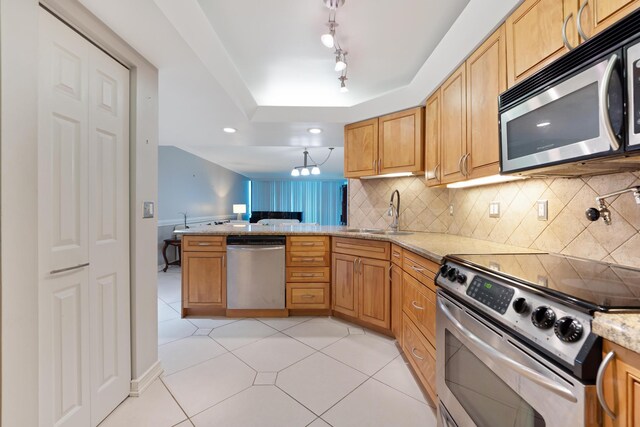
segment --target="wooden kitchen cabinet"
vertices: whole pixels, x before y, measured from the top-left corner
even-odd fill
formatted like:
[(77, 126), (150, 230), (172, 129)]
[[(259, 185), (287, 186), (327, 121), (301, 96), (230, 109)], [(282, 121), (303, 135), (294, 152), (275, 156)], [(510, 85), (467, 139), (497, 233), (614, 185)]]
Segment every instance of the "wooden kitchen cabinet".
[(503, 25), (488, 38), (466, 61), (466, 93), (467, 121), (466, 156), (463, 161), (463, 169), (467, 179), (471, 179), (498, 174), (499, 170), (499, 128), (496, 123), (498, 116), (498, 95), (507, 89), (507, 78), (505, 29)]
[(580, 19), (584, 33), (589, 38), (595, 35), (640, 7), (640, 0), (584, 0), (579, 3), (583, 10)]
[[(389, 255), (390, 251), (390, 244), (386, 242), (367, 241), (358, 239), (340, 238), (334, 238), (332, 260), (332, 311), (363, 321), (367, 324), (387, 330), (391, 329), (391, 288)], [(360, 254), (369, 254), (373, 256), (364, 257)], [(386, 254), (386, 258), (381, 258), (379, 254)]]
[(423, 139), (424, 111), (423, 106), (383, 116), (378, 118), (379, 138), (379, 155), (380, 161), (378, 174), (383, 174), (403, 172), (412, 172), (416, 173), (424, 171)]
[(603, 344), (603, 357), (611, 351), (615, 351), (615, 356), (604, 373), (604, 396), (608, 405), (616, 415), (615, 421), (603, 413), (604, 427), (640, 427), (640, 354), (634, 352), (604, 339)]
[(287, 236), (286, 241), (286, 309), (292, 309), (315, 310), (320, 309), (327, 310), (331, 309), (330, 296), (330, 283), (331, 279), (330, 270), (331, 259), (330, 254), (331, 245), (329, 236), (299, 235), (301, 236)]
[(226, 307), (226, 252), (184, 251), (182, 261), (183, 303), (183, 308), (222, 308)]
[(356, 123), (346, 125), (344, 131), (344, 176), (347, 178), (355, 178), (377, 175), (379, 154), (378, 153), (378, 119), (374, 118)]
[(441, 115), (441, 91), (437, 90), (433, 95), (427, 99), (425, 113), (425, 166), (427, 186), (436, 186), (441, 184)]
[(566, 35), (569, 42), (573, 47), (578, 45), (578, 37), (576, 21), (578, 6), (578, 0), (526, 0), (506, 19), (507, 59), (507, 70), (508, 86), (510, 87), (544, 67), (569, 51), (564, 44), (562, 35), (564, 21), (568, 18), (566, 29)]
[(184, 235), (182, 239), (182, 316), (193, 315), (216, 315), (223, 314), (226, 306), (226, 236), (221, 236)]
[(345, 178), (357, 178), (391, 173), (406, 172), (418, 173), (424, 171), (424, 164), (423, 145), (424, 107), (417, 107), (410, 109), (356, 123), (346, 125), (344, 141), (345, 146), (344, 173)]
[(393, 263), (391, 267), (391, 330), (401, 346), (402, 344), (402, 332), (403, 302), (402, 298), (403, 276), (403, 272), (401, 266)]
[(465, 179), (462, 167), (463, 158), (466, 154), (466, 81), (465, 64), (462, 64), (445, 82), (441, 87), (441, 157), (442, 169), (441, 182), (445, 184)]

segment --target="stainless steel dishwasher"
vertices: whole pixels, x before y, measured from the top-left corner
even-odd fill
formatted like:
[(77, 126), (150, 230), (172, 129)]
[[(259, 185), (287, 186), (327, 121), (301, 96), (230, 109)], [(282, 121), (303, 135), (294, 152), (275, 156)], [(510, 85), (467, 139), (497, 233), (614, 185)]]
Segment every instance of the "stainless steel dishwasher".
[(232, 309), (285, 309), (285, 248), (286, 240), (284, 236), (263, 236), (248, 235), (244, 236), (227, 236), (227, 308)]

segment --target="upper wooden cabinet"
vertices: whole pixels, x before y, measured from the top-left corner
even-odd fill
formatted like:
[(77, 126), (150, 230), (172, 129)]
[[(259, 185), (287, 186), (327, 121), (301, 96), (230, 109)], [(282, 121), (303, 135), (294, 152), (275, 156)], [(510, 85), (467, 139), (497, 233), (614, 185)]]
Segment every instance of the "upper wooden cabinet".
[(467, 128), (467, 154), (463, 162), (463, 168), (467, 178), (472, 179), (499, 173), (499, 129), (497, 125), (498, 111), (498, 95), (507, 89), (507, 78), (505, 29), (503, 25), (487, 39), (466, 61)]
[(588, 38), (600, 32), (636, 9), (640, 6), (640, 0), (583, 0), (580, 4), (581, 13), (579, 14), (580, 20), (584, 35)]
[(345, 127), (345, 156), (344, 173), (346, 178), (355, 178), (401, 172), (423, 172), (424, 166), (423, 144), (424, 108), (419, 107), (344, 126)]
[[(563, 41), (563, 27), (569, 43), (573, 46), (578, 45), (578, 37), (576, 21), (578, 6), (577, 0), (526, 0), (506, 20), (507, 53), (508, 67), (508, 83), (509, 87), (534, 73), (551, 62), (568, 52), (568, 50)], [(564, 24), (567, 19), (566, 27)]]
[(603, 345), (603, 356), (612, 351), (616, 354), (605, 371), (603, 379), (604, 397), (607, 404), (616, 416), (615, 421), (603, 413), (604, 427), (640, 427), (640, 354), (634, 352), (619, 346), (611, 342), (604, 340)]
[(379, 135), (379, 151), (380, 161), (378, 174), (382, 174), (402, 172), (419, 172), (424, 171), (423, 160), (423, 122), (424, 110), (422, 106), (412, 109), (383, 116), (378, 119)]
[(441, 184), (441, 171), (442, 173), (440, 152), (441, 144), (441, 102), (440, 90), (437, 90), (431, 97), (427, 99), (425, 113), (425, 174), (428, 186), (435, 186)]
[(344, 145), (344, 176), (347, 178), (355, 178), (374, 175), (377, 174), (378, 161), (379, 157), (378, 152), (378, 118), (373, 119), (351, 124), (345, 126)]
[(463, 180), (464, 176), (462, 166), (462, 162), (466, 152), (466, 84), (465, 65), (463, 64), (444, 83), (441, 88), (441, 158), (442, 168), (441, 183), (448, 183)]

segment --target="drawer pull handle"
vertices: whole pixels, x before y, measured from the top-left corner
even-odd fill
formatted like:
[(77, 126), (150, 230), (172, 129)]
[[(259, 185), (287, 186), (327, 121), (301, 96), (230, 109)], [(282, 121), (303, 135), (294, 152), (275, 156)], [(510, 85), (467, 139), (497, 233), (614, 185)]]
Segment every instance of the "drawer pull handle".
[(420, 360), (424, 360), (424, 357), (419, 356), (415, 351), (416, 349), (414, 346), (411, 350), (412, 355), (416, 358)]
[(424, 268), (420, 268), (414, 265), (411, 266), (411, 267), (414, 271), (419, 272), (424, 272), (425, 269)]
[(301, 276), (299, 277), (315, 277), (319, 275), (320, 274), (310, 273), (303, 273), (299, 275)]
[(316, 258), (301, 258), (301, 261), (304, 262), (313, 262), (317, 260)]
[(210, 243), (198, 242), (195, 244), (198, 246), (211, 246), (214, 244)]
[(300, 296), (303, 298), (314, 298), (314, 295), (308, 294), (304, 294)]
[(303, 246), (316, 246), (316, 243), (314, 242), (301, 242), (300, 245)]
[(396, 252), (393, 252), (393, 256), (396, 258), (400, 258), (400, 254)]
[(424, 307), (418, 305), (416, 301), (412, 301), (412, 303), (411, 303), (413, 307), (419, 310), (424, 310)]

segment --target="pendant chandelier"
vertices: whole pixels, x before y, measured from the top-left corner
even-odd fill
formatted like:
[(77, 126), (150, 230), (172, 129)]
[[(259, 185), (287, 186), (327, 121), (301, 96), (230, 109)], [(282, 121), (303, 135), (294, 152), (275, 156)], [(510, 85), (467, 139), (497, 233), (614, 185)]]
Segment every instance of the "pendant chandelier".
[(306, 147), (303, 153), (304, 157), (303, 165), (294, 167), (291, 172), (291, 176), (296, 177), (302, 176), (317, 175), (321, 174), (320, 167), (327, 162), (334, 148), (330, 146), (328, 156), (324, 161), (320, 163), (316, 163), (311, 157)]

